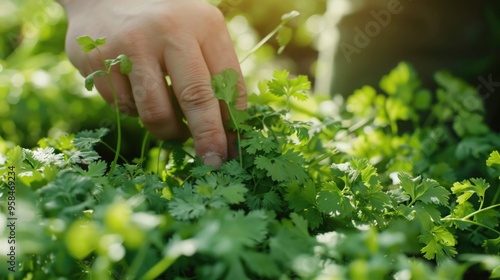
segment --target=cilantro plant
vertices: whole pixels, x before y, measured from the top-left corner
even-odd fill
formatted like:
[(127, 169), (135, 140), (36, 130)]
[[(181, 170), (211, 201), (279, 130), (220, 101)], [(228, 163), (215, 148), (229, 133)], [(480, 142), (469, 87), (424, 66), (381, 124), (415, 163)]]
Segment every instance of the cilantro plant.
[(94, 86), (94, 78), (98, 76), (106, 76), (108, 80), (111, 91), (113, 95), (114, 102), (114, 106), (116, 110), (117, 132), (117, 141), (114, 160), (111, 165), (110, 175), (112, 174), (116, 166), (120, 154), (121, 146), (121, 123), (118, 100), (116, 91), (111, 74), (111, 68), (115, 65), (119, 65), (120, 72), (123, 74), (127, 74), (131, 72), (132, 68), (132, 63), (128, 56), (122, 54), (113, 59), (104, 59), (100, 50), (99, 51), (99, 46), (103, 46), (106, 42), (106, 38), (99, 38), (95, 40), (88, 36), (82, 36), (77, 39), (77, 43), (81, 46), (83, 51), (86, 52), (97, 51), (104, 65), (104, 70), (98, 70), (92, 73), (85, 78), (85, 86), (87, 90), (91, 90)]
[[(6, 253), (0, 256), (0, 272), (5, 279), (452, 279), (500, 277), (500, 189), (500, 137), (484, 123), (482, 101), (471, 86), (444, 72), (436, 73), (436, 82), (440, 85), (435, 94), (421, 87), (418, 76), (409, 64), (402, 63), (380, 81), (380, 90), (365, 85), (348, 98), (345, 105), (324, 113), (317, 108), (329, 103), (309, 97), (310, 83), (306, 76), (292, 77), (288, 71), (276, 71), (270, 79), (259, 82), (259, 93), (250, 96), (251, 106), (245, 111), (235, 110), (237, 73), (230, 69), (212, 77), (214, 95), (228, 106), (230, 117), (229, 126), (238, 136), (239, 157), (223, 164), (220, 169), (202, 165), (191, 153), (192, 145), (168, 142), (152, 148), (143, 141), (141, 157), (137, 164), (119, 163), (120, 144), (118, 140), (114, 161), (105, 162), (95, 150), (109, 130), (102, 128), (59, 137), (41, 139), (34, 150), (16, 146), (0, 157), (1, 198), (9, 196), (8, 173), (15, 171), (17, 227), (15, 236), (18, 246), (14, 271), (6, 270)], [(119, 64), (123, 73), (130, 71), (131, 63), (125, 55), (103, 61), (105, 68), (92, 74), (86, 79), (86, 86), (92, 89), (94, 76), (109, 75), (112, 66)], [(105, 40), (83, 37), (78, 40), (85, 51), (98, 51)], [(6, 204), (1, 204), (0, 221), (7, 220)], [(10, 233), (4, 223), (0, 241), (4, 242)]]

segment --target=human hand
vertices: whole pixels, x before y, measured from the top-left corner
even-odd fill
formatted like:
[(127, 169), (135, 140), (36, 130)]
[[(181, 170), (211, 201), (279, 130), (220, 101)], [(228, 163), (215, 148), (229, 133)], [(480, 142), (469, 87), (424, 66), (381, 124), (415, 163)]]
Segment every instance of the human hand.
[[(226, 107), (215, 98), (211, 85), (211, 76), (229, 68), (235, 69), (240, 75), (238, 86), (239, 94), (236, 109), (246, 109), (246, 93), (238, 60), (222, 14), (216, 7), (196, 0), (87, 0), (83, 1), (67, 0), (62, 2), (68, 16), (69, 25), (66, 40), (66, 51), (70, 60), (84, 77), (104, 67), (103, 59), (114, 58), (120, 54), (127, 54), (133, 63), (132, 73), (124, 75), (114, 68), (111, 73), (117, 96), (118, 108), (122, 113), (139, 116), (143, 124), (152, 134), (161, 139), (179, 139), (184, 140), (191, 134), (194, 140), (196, 153), (206, 164), (218, 167), (229, 157), (234, 157), (236, 152), (233, 146), (234, 133), (227, 132), (226, 123), (229, 118)], [(94, 38), (107, 37), (107, 42), (105, 46), (100, 47), (101, 57), (98, 52), (83, 53), (76, 43), (76, 37), (87, 35)], [(102, 97), (110, 104), (115, 104), (109, 81), (104, 77), (95, 77), (95, 85)], [(170, 92), (165, 79), (166, 74), (171, 78), (174, 93)], [(183, 122), (181, 113), (175, 109), (178, 102), (188, 125)]]

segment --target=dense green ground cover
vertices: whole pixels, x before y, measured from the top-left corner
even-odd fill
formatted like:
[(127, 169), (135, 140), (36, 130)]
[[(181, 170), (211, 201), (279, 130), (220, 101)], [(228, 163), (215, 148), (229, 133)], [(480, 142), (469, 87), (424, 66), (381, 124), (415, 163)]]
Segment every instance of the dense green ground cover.
[[(15, 208), (2, 207), (2, 221), (6, 222), (8, 217), (17, 217), (15, 276), (39, 279), (175, 279), (391, 279), (459, 279), (467, 276), (498, 277), (500, 272), (498, 217), (500, 156), (495, 149), (499, 146), (500, 138), (482, 122), (482, 101), (471, 87), (446, 73), (436, 73), (436, 81), (441, 85), (435, 95), (419, 87), (418, 78), (409, 65), (403, 63), (381, 80), (383, 94), (370, 87), (361, 88), (348, 99), (344, 108), (320, 109), (334, 104), (328, 101), (306, 100), (310, 84), (305, 76), (290, 78), (287, 71), (276, 71), (272, 78), (259, 84), (260, 93), (250, 97), (252, 105), (247, 112), (232, 111), (232, 124), (241, 134), (241, 157), (227, 162), (219, 171), (203, 165), (193, 156), (191, 144), (163, 143), (132, 162), (120, 164), (109, 174), (109, 163), (102, 161), (94, 150), (108, 130), (98, 129), (60, 137), (40, 139), (37, 149), (10, 148), (2, 160), (2, 197), (15, 196)], [(213, 80), (217, 96), (231, 106), (235, 93), (233, 72), (225, 72)], [(2, 254), (2, 274), (9, 271), (8, 255)], [(11, 172), (15, 172), (15, 184), (7, 183)], [(6, 243), (9, 233), (7, 229), (1, 242)]]
[[(53, 26), (43, 32), (36, 32), (11, 49), (12, 40), (1, 41), (2, 63), (0, 94), (9, 102), (0, 104), (2, 138), (0, 142), (0, 210), (0, 276), (9, 279), (455, 279), (500, 277), (500, 189), (500, 136), (484, 123), (484, 103), (475, 88), (446, 72), (435, 73), (438, 90), (423, 89), (417, 75), (410, 65), (402, 63), (380, 80), (379, 88), (365, 87), (357, 90), (344, 102), (311, 96), (308, 78), (279, 70), (258, 84), (256, 92), (249, 97), (250, 108), (244, 113), (233, 109), (235, 76), (230, 70), (212, 78), (217, 97), (231, 108), (231, 125), (240, 135), (238, 145), (241, 156), (226, 163), (219, 170), (203, 165), (194, 155), (192, 143), (160, 142), (150, 138), (135, 119), (118, 115), (125, 132), (132, 127), (136, 138), (124, 137), (117, 162), (111, 160), (117, 134), (115, 115), (100, 99), (85, 96), (83, 84), (57, 47), (51, 51), (48, 38), (63, 38)], [(49, 77), (61, 77), (59, 84), (46, 83)], [(48, 18), (62, 18), (54, 7)], [(5, 34), (19, 34), (15, 26)], [(61, 100), (69, 91), (76, 94)], [(127, 152), (134, 149), (139, 151), (132, 156)], [(87, 113), (88, 105), (96, 110)]]

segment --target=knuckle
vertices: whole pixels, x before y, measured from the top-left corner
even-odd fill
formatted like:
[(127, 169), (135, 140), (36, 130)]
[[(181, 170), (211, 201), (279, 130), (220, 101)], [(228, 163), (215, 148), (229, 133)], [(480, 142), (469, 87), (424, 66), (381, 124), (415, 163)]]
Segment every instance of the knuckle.
[(188, 110), (196, 108), (198, 109), (202, 109), (206, 106), (210, 106), (215, 99), (210, 82), (200, 81), (198, 82), (194, 82), (190, 84), (184, 88), (179, 92), (179, 102), (186, 107), (187, 111)]
[(220, 9), (212, 5), (207, 4), (199, 6), (201, 7), (200, 13), (204, 15), (204, 19), (209, 21), (212, 23), (220, 25), (222, 22), (225, 26), (225, 23), (224, 16)]
[(215, 123), (207, 123), (207, 124), (192, 131), (194, 143), (202, 143), (206, 145), (209, 145), (208, 150), (215, 150), (219, 147), (225, 147), (225, 136), (224, 132), (218, 129)]
[(152, 105), (143, 109), (140, 113), (140, 118), (143, 123), (146, 127), (157, 126), (160, 124), (164, 124), (168, 123), (171, 118), (170, 114), (165, 109), (155, 105)]

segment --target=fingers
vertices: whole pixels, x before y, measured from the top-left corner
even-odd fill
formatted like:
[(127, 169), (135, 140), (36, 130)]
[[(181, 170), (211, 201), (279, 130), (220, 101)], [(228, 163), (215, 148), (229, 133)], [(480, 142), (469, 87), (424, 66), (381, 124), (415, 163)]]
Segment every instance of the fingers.
[(131, 93), (131, 89), (129, 79), (121, 73), (114, 71), (110, 73), (113, 84), (113, 88), (112, 88), (108, 77), (104, 76), (94, 77), (94, 83), (98, 91), (106, 102), (115, 108), (115, 105), (113, 93), (113, 89), (115, 90), (118, 103), (118, 110), (124, 114), (133, 116), (137, 116), (138, 114), (134, 99)]
[(229, 68), (230, 68), (238, 72), (239, 76), (237, 88), (239, 92), (238, 98), (235, 107), (241, 110), (246, 109), (247, 105), (246, 91), (240, 66), (233, 44), (223, 17), (219, 10), (217, 10), (220, 15), (219, 20), (215, 20), (212, 28), (221, 31), (207, 34), (208, 35), (201, 39), (200, 44), (204, 59), (209, 70), (212, 75), (220, 73)]
[(133, 95), (139, 116), (144, 125), (152, 134), (161, 139), (174, 139), (185, 140), (189, 135), (188, 129), (179, 116), (172, 105), (166, 83), (164, 74), (160, 67), (159, 63), (154, 57), (149, 58), (143, 58), (137, 59), (131, 58), (134, 65), (132, 71), (128, 76), (130, 80)]
[(211, 76), (196, 38), (190, 37), (178, 40), (166, 49), (164, 54), (166, 66), (169, 70), (169, 74), (172, 80), (172, 84), (180, 106), (182, 108), (195, 143), (195, 148), (197, 155), (201, 157), (205, 164), (212, 165), (218, 167), (227, 159), (227, 141), (218, 100), (214, 96), (211, 85)]
[[(205, 62), (211, 74), (218, 74), (229, 68), (233, 69), (239, 73), (239, 77), (237, 86), (239, 94), (235, 106), (237, 109), (244, 110), (247, 106), (246, 90), (242, 76), (243, 77), (238, 59), (234, 49), (233, 43), (231, 39), (222, 14), (219, 15), (219, 20), (216, 20), (212, 27), (220, 32), (209, 33), (211, 34), (202, 39), (200, 43)], [(229, 157), (233, 158), (237, 157), (237, 138), (235, 133), (227, 132), (227, 146)], [(221, 104), (221, 112), (224, 125), (226, 125), (230, 118), (228, 111), (225, 104)]]

